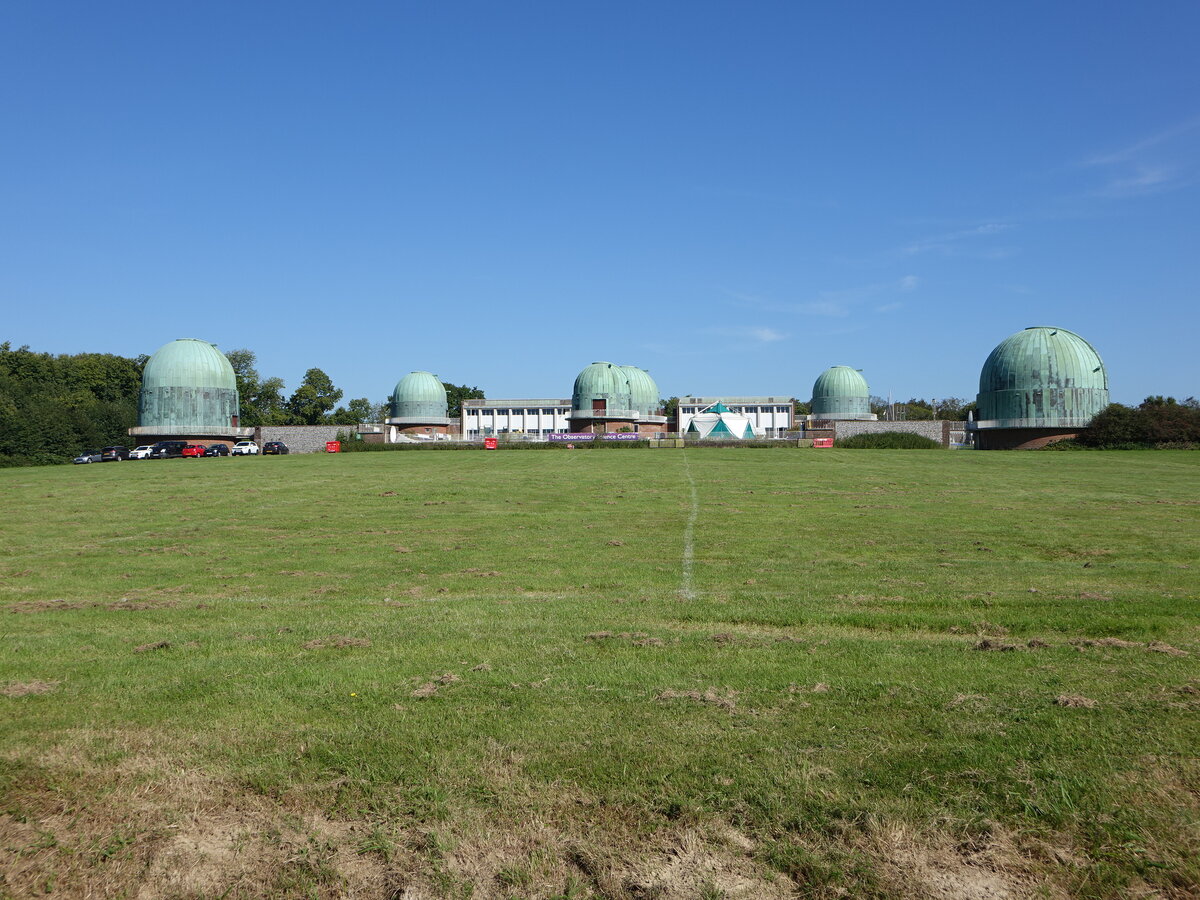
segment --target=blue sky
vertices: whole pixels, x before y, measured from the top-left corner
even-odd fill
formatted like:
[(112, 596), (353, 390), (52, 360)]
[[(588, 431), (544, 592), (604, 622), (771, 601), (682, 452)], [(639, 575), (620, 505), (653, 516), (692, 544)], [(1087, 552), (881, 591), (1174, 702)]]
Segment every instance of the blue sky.
[(296, 387), (307, 367), (320, 366), (350, 396), (382, 400), (406, 372), (423, 368), (499, 397), (569, 397), (575, 374), (594, 359), (647, 367), (664, 395), (783, 394), (804, 398), (828, 365), (860, 367), (876, 395), (974, 398), (983, 359), (1002, 338), (1031, 324), (1067, 327), (1093, 342), (1108, 366), (1114, 401), (1136, 403), (1149, 394), (1200, 395), (1197, 329), (1200, 324), (1200, 5), (1191, 3), (566, 3), (558, 2), (330, 3), (3, 3), (0, 10), (0, 339), (51, 352), (149, 353), (179, 336), (257, 352), (260, 371)]

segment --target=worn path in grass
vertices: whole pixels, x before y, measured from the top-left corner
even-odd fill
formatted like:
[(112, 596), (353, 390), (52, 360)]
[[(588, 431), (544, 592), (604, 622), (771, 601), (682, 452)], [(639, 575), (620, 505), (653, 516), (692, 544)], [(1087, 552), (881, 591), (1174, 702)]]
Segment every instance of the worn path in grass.
[(252, 896), (569, 897), (1054, 897), (1193, 896), (1197, 895), (1200, 503), (1198, 454), (803, 451), (784, 449), (374, 454), (164, 462), (0, 471), (3, 547), (0, 557), (0, 895)]

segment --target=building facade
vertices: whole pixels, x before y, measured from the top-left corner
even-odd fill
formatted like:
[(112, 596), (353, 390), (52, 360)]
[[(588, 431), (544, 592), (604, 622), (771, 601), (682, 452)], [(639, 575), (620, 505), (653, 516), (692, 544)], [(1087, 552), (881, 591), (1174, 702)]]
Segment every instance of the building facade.
[(715, 397), (679, 397), (675, 424), (672, 430), (685, 433), (689, 430), (693, 417), (704, 412), (720, 402), (732, 413), (744, 414), (749, 418), (756, 437), (771, 438), (781, 437), (794, 430), (794, 400), (789, 397), (775, 395), (746, 397), (729, 396)]
[(570, 432), (571, 401), (567, 399), (507, 399), (485, 400), (468, 399), (462, 402), (461, 437), (470, 440), (502, 435), (522, 435), (545, 439), (549, 434)]

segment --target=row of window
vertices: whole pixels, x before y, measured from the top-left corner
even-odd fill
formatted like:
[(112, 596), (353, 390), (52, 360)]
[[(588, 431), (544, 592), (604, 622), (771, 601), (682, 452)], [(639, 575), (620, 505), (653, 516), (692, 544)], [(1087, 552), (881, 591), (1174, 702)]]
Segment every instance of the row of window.
[[(464, 414), (468, 416), (538, 416), (568, 415), (570, 411), (569, 407), (553, 408), (464, 408)], [(732, 406), (728, 407), (731, 412), (749, 414), (787, 414), (791, 408), (785, 405), (777, 406)], [(685, 406), (680, 408), (683, 414), (697, 414), (708, 407)]]
[(467, 416), (478, 415), (507, 416), (511, 415), (518, 416), (522, 415), (529, 416), (544, 415), (542, 416), (567, 415), (570, 411), (569, 406), (559, 408), (535, 408), (525, 409), (515, 408), (511, 409), (507, 408), (486, 409), (488, 408), (473, 409), (467, 408), (463, 410)]
[(495, 434), (505, 434), (512, 433), (519, 434), (540, 435), (544, 436), (556, 433), (569, 433), (569, 429), (564, 428), (560, 429), (530, 429), (522, 430), (503, 428), (492, 428), (486, 427), (481, 429), (470, 429), (465, 433), (468, 439)]
[[(785, 414), (789, 412), (789, 407), (785, 405), (779, 406), (727, 406), (730, 412), (747, 414), (774, 413)], [(708, 409), (708, 407), (689, 406), (681, 407), (681, 411), (686, 414), (697, 414), (704, 410)]]

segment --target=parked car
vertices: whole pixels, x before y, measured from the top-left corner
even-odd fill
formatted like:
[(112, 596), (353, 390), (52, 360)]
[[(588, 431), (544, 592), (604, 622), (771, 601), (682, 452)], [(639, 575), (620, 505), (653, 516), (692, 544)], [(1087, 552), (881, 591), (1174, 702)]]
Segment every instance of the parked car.
[(205, 456), (210, 457), (215, 457), (230, 456), (230, 449), (227, 444), (219, 443), (219, 444), (210, 444), (205, 452)]
[(135, 448), (129, 452), (128, 460), (141, 460), (149, 458), (153, 449), (152, 445), (142, 445)]
[(93, 450), (91, 451), (84, 451), (72, 460), (74, 464), (87, 464), (95, 462), (100, 462), (102, 457), (100, 450)]
[(200, 458), (204, 457), (206, 453), (206, 449), (203, 445), (195, 444), (187, 444), (181, 451), (181, 456), (185, 458)]
[(102, 449), (101, 452), (102, 461), (120, 461), (129, 459), (130, 451), (125, 446), (110, 446)]
[(262, 446), (262, 454), (286, 455), (290, 452), (286, 444), (280, 441), (268, 441)]
[(232, 448), (231, 455), (258, 455), (260, 450), (257, 444), (253, 441), (238, 441)]
[(160, 441), (153, 445), (150, 454), (148, 458), (155, 459), (180, 458), (185, 447), (188, 447), (187, 442), (181, 441)]

